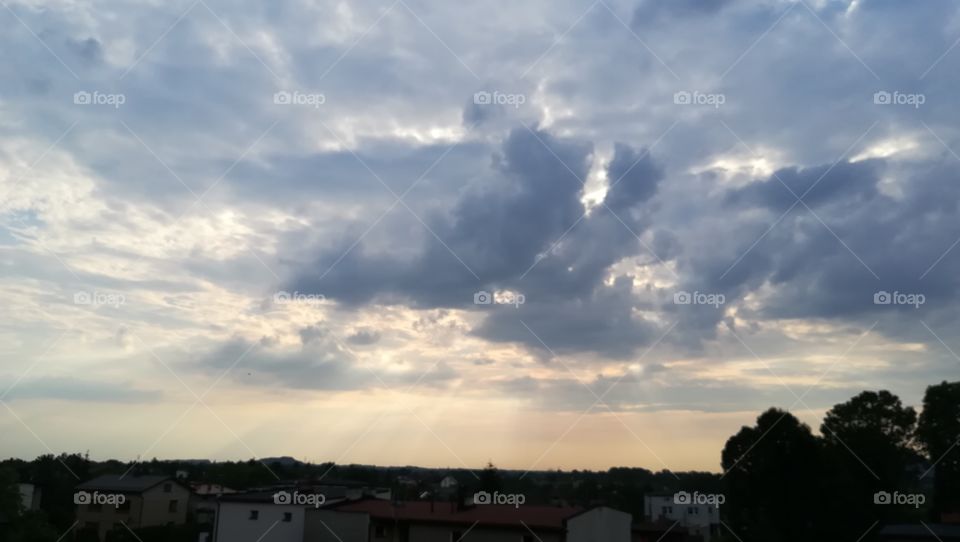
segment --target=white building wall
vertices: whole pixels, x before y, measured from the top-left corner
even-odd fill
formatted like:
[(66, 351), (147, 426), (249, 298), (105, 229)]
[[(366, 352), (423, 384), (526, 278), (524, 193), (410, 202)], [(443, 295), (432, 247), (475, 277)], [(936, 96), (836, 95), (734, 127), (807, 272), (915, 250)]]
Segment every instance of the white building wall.
[[(299, 506), (283, 505), (267, 503), (220, 502), (215, 538), (215, 542), (304, 542), (305, 508)], [(259, 514), (256, 520), (250, 520), (250, 510), (257, 510)], [(291, 521), (284, 522), (284, 513), (292, 513)]]
[(307, 510), (305, 522), (305, 531), (303, 542), (370, 542), (370, 519), (368, 514), (362, 513), (351, 513), (320, 509), (320, 510)]
[(632, 516), (628, 513), (605, 507), (598, 507), (583, 513), (568, 520), (567, 525), (567, 542), (593, 542), (597, 541), (612, 542), (630, 542), (631, 534)]
[[(484, 527), (478, 524), (471, 530), (469, 524), (455, 527), (439, 525), (416, 524), (411, 526), (409, 533), (411, 542), (449, 542), (458, 540), (453, 535), (455, 531), (461, 533), (466, 533), (469, 529), (469, 534), (464, 538), (464, 542), (522, 542), (524, 536), (532, 536), (529, 531), (522, 529), (501, 529), (490, 527)], [(562, 542), (562, 536), (558, 533), (543, 533), (535, 530), (536, 536), (543, 542)]]
[(645, 515), (652, 521), (663, 519), (673, 522), (679, 522), (679, 526), (686, 527), (693, 534), (703, 536), (705, 542), (709, 542), (711, 537), (711, 526), (720, 526), (719, 507), (708, 504), (675, 504), (673, 496), (645, 496)]

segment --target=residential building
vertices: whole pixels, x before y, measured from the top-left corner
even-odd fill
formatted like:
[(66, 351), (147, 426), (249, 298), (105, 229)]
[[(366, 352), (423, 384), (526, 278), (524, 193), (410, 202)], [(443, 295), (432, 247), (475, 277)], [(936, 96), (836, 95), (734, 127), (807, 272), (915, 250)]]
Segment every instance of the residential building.
[(470, 542), (629, 542), (631, 538), (631, 514), (604, 507), (591, 508), (520, 505), (460, 505), (456, 503), (427, 501), (397, 502), (369, 499), (365, 499), (326, 508), (307, 511), (304, 542), (455, 542), (468, 533)]
[(718, 536), (720, 529), (720, 521), (719, 506), (715, 504), (708, 504), (701, 502), (694, 502), (678, 503), (675, 494), (649, 494), (644, 497), (644, 514), (648, 521), (675, 524), (686, 529), (692, 535), (701, 536), (705, 542), (710, 542), (712, 537)]
[[(219, 498), (214, 531), (214, 540), (218, 542), (257, 542), (262, 540), (272, 542), (302, 542), (304, 538), (305, 512), (309, 509), (335, 504), (346, 500), (351, 489), (339, 486), (314, 486), (308, 487), (278, 486), (241, 493), (225, 494)], [(277, 496), (284, 493), (291, 496), (295, 493), (303, 497), (317, 497), (308, 499), (312, 504), (286, 502)]]
[(236, 490), (217, 484), (195, 482), (190, 484), (191, 494), (188, 507), (189, 511), (188, 517), (199, 526), (202, 532), (208, 532), (212, 535), (213, 527), (215, 523), (218, 503), (221, 496), (238, 493)]
[[(634, 523), (631, 530), (631, 542), (684, 542), (691, 539), (686, 528), (678, 526), (676, 522), (671, 523), (663, 522), (657, 523)], [(700, 540), (699, 536), (693, 539)]]
[(904, 524), (900, 525), (889, 525), (882, 528), (879, 532), (879, 539), (884, 542), (918, 542), (922, 541), (937, 542), (960, 542), (960, 525), (932, 524)]
[(26, 511), (32, 511), (39, 510), (42, 493), (41, 489), (33, 484), (27, 483), (18, 484), (20, 496), (21, 496), (22, 509)]
[(105, 475), (83, 483), (77, 486), (74, 501), (76, 505), (76, 517), (80, 528), (96, 529), (100, 540), (104, 540), (107, 532), (124, 524), (131, 529), (147, 527), (185, 524), (191, 490), (167, 476), (133, 476)]

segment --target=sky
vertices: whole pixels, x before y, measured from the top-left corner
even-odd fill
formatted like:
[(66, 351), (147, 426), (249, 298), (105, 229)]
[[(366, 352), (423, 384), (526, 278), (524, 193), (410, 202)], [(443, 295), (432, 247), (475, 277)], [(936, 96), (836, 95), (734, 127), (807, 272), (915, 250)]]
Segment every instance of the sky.
[(788, 408), (817, 431), (824, 411), (864, 390), (888, 389), (918, 407), (926, 386), (960, 375), (957, 301), (960, 278), (960, 138), (957, 97), (960, 57), (960, 10), (947, 0), (628, 0), (440, 2), (422, 0), (235, 2), (217, 0), (157, 1), (9, 0), (0, 6), (0, 373), (0, 455), (29, 458), (48, 452), (87, 452), (95, 459), (295, 457), (316, 462), (479, 468), (488, 461), (511, 469), (603, 469), (613, 466), (719, 471), (724, 441), (768, 407)]

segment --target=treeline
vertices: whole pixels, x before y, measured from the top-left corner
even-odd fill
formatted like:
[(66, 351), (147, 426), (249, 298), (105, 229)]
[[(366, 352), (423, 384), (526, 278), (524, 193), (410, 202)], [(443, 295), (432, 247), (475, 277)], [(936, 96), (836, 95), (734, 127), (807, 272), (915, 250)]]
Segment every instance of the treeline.
[(927, 387), (920, 415), (889, 391), (866, 391), (826, 412), (818, 437), (791, 413), (773, 408), (759, 416), (755, 426), (743, 428), (728, 440), (722, 452), (723, 490), (727, 501), (721, 512), (728, 539), (746, 542), (785, 542), (817, 540), (860, 541), (875, 540), (881, 525), (897, 523), (939, 522), (943, 514), (960, 510), (960, 382), (944, 383)]

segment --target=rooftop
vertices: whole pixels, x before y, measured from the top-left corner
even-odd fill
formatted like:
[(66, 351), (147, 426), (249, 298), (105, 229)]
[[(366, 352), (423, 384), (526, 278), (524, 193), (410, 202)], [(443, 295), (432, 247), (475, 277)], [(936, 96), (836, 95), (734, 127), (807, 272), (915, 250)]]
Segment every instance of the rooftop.
[(318, 486), (314, 487), (284, 487), (265, 489), (261, 489), (243, 492), (228, 494), (223, 494), (220, 498), (220, 502), (264, 503), (270, 504), (274, 502), (274, 497), (278, 492), (283, 491), (290, 493), (297, 492), (303, 494), (312, 494), (323, 495), (328, 503), (335, 502), (346, 498), (346, 491), (344, 487), (330, 486)]
[(369, 514), (373, 519), (388, 520), (449, 523), (471, 525), (478, 522), (488, 526), (493, 525), (523, 528), (524, 524), (533, 528), (562, 530), (566, 520), (584, 511), (581, 507), (558, 507), (523, 505), (519, 507), (511, 505), (483, 505), (457, 509), (456, 503), (446, 502), (415, 501), (399, 503), (383, 500), (367, 499), (343, 504), (335, 507), (338, 511)]
[(161, 483), (172, 480), (167, 476), (158, 475), (154, 476), (133, 476), (111, 475), (104, 475), (99, 477), (89, 480), (78, 485), (76, 489), (85, 490), (98, 490), (120, 492), (139, 493), (147, 490)]
[(960, 525), (934, 524), (897, 524), (893, 525), (889, 525), (881, 529), (879, 535), (883, 537), (912, 538), (926, 540), (932, 539), (947, 540), (960, 540)]

